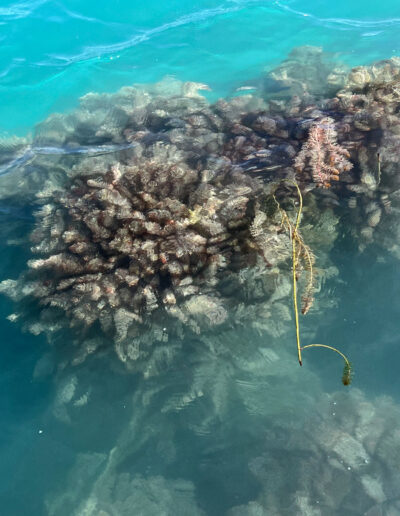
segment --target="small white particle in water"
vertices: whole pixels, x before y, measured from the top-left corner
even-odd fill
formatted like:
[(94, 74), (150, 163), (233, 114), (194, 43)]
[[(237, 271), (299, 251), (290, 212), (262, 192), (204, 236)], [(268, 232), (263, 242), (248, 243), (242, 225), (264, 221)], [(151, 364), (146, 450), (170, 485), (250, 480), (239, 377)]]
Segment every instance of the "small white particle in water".
[(335, 412), (331, 414), (334, 416), (337, 414)]
[(333, 405), (336, 405), (337, 403), (338, 402), (333, 402)]
[(164, 326), (163, 331), (166, 331), (168, 329), (165, 327)]
[(317, 499), (316, 504), (319, 504), (319, 500), (318, 501)]
[(41, 429), (37, 432), (40, 434), (44, 433), (43, 432), (43, 430)]
[(350, 471), (351, 469), (350, 465), (347, 469)]
[(364, 460), (365, 464), (368, 464), (369, 463), (368, 459), (366, 459)]

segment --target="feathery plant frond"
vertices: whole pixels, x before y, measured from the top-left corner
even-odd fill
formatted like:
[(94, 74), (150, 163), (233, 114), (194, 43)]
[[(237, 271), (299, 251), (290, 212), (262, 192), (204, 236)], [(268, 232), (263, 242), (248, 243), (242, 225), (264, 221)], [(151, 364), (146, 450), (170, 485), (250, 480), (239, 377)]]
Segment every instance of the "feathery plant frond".
[(353, 375), (353, 371), (352, 364), (346, 360), (345, 363), (342, 376), (342, 381), (343, 385), (347, 386), (351, 384)]
[(300, 366), (302, 366), (302, 351), (308, 348), (315, 347), (319, 347), (329, 349), (335, 352), (341, 356), (345, 363), (342, 378), (342, 383), (346, 386), (352, 384), (353, 368), (347, 357), (342, 352), (331, 346), (320, 344), (310, 344), (305, 346), (301, 346), (300, 337), (297, 292), (297, 282), (299, 275), (299, 269), (301, 265), (308, 272), (308, 277), (306, 287), (301, 299), (301, 310), (303, 314), (307, 313), (312, 305), (313, 301), (314, 281), (313, 266), (315, 262), (315, 258), (309, 246), (305, 244), (299, 232), (299, 228), (303, 206), (303, 199), (301, 191), (297, 183), (291, 180), (283, 180), (290, 183), (296, 188), (297, 192), (299, 205), (297, 211), (295, 221), (291, 221), (285, 210), (284, 211), (274, 194), (273, 197), (281, 216), (281, 224), (284, 229), (288, 231), (292, 245), (292, 270), (293, 292), (293, 299), (298, 359)]
[(299, 206), (296, 214), (296, 218), (294, 224), (290, 219), (285, 210), (283, 210), (275, 196), (273, 198), (277, 206), (281, 216), (281, 224), (283, 228), (289, 232), (292, 245), (292, 263), (293, 285), (293, 296), (296, 330), (297, 347), (299, 364), (302, 365), (301, 348), (299, 330), (298, 312), (297, 289), (297, 282), (301, 266), (307, 271), (308, 275), (307, 283), (305, 291), (302, 297), (301, 310), (303, 314), (306, 314), (312, 306), (313, 299), (314, 281), (313, 266), (315, 258), (310, 248), (305, 243), (299, 231), (299, 227), (300, 223), (303, 205), (303, 200), (301, 192), (297, 183), (290, 181), (297, 189), (299, 201)]

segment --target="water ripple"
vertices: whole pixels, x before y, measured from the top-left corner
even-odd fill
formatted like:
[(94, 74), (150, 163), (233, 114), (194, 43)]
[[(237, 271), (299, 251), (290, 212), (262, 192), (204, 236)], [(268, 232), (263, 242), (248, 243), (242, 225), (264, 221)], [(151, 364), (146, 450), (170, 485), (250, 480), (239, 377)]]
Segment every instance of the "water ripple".
[(48, 2), (48, 0), (29, 0), (27, 1), (17, 2), (8, 7), (0, 7), (0, 16), (10, 20), (14, 20), (27, 17), (35, 11), (39, 7), (44, 4)]
[(107, 20), (102, 20), (98, 18), (86, 16), (80, 13), (67, 8), (66, 6), (59, 2), (56, 2), (56, 4), (69, 18), (73, 19), (77, 19), (81, 21), (98, 24), (102, 25), (106, 25), (107, 27), (111, 27), (115, 26), (118, 27), (124, 25), (121, 23), (111, 22)]
[(360, 29), (381, 29), (387, 27), (391, 27), (400, 25), (400, 18), (390, 18), (379, 20), (368, 20), (370, 21), (346, 18), (324, 18), (315, 16), (315, 15), (294, 9), (283, 3), (278, 0), (274, 0), (274, 4), (280, 9), (298, 16), (299, 17), (308, 18), (320, 25), (341, 30), (350, 30), (351, 28)]
[(202, 10), (186, 15), (180, 17), (175, 20), (147, 30), (128, 39), (114, 44), (89, 46), (84, 49), (81, 53), (70, 56), (57, 54), (57, 55), (48, 54), (54, 61), (46, 62), (47, 65), (60, 66), (60, 62), (63, 62), (65, 66), (78, 62), (85, 61), (93, 59), (97, 59), (102, 56), (111, 55), (126, 50), (150, 39), (154, 36), (162, 33), (170, 29), (186, 25), (240, 10), (240, 6), (236, 5), (231, 7), (220, 6), (215, 8)]

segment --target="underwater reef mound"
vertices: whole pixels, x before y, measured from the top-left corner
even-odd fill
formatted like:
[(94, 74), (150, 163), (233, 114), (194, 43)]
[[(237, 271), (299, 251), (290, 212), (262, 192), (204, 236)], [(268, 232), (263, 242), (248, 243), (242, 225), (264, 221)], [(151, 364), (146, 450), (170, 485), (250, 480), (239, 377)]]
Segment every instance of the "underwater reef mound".
[[(241, 278), (240, 271), (256, 264), (265, 271), (278, 243), (278, 226), (270, 236), (270, 247), (266, 235), (259, 234), (267, 215), (260, 220), (259, 204), (262, 196), (262, 185), (259, 181), (230, 166), (198, 171), (191, 169), (183, 163), (174, 163), (155, 157), (116, 163), (101, 174), (89, 170), (83, 174), (75, 174), (67, 186), (44, 199), (44, 192), (39, 196), (43, 205), (35, 214), (36, 226), (30, 236), (31, 252), (38, 257), (28, 262), (30, 270), (17, 280), (5, 280), (0, 288), (21, 303), (26, 329), (35, 334), (43, 333), (50, 335), (66, 327), (72, 328), (80, 343), (84, 341), (73, 361), (76, 365), (108, 340), (112, 341), (120, 359), (125, 363), (134, 362), (146, 354), (143, 348), (155, 341), (167, 342), (169, 334), (183, 336), (187, 331), (197, 334), (223, 324), (229, 319), (228, 309), (237, 305), (234, 296)], [(275, 262), (285, 256), (285, 244), (281, 244), (282, 250), (275, 253)], [(275, 291), (272, 279), (269, 286), (269, 296)], [(11, 319), (15, 320), (20, 316), (14, 313)], [(99, 334), (105, 339), (96, 339)], [(39, 315), (35, 307), (40, 307)]]
[(345, 215), (347, 228), (361, 250), (372, 244), (389, 251), (396, 257), (400, 257), (398, 222), (400, 211), (399, 197), (400, 179), (398, 160), (400, 123), (400, 58), (395, 57), (367, 66), (356, 67), (351, 70), (345, 85), (334, 98), (326, 100), (322, 103), (322, 108), (336, 112), (338, 134), (344, 145), (351, 154), (355, 168), (350, 174), (349, 179), (341, 196), (347, 200), (349, 210)]
[(303, 47), (294, 50), (286, 61), (265, 75), (265, 88), (271, 79), (283, 87), (271, 96), (264, 90), (210, 103), (200, 93), (207, 85), (168, 78), (156, 84), (126, 87), (114, 94), (86, 94), (72, 113), (53, 114), (36, 127), (33, 137), (5, 140), (0, 146), (0, 198), (18, 205), (29, 202), (41, 206), (34, 214), (36, 227), (29, 238), (30, 269), (16, 280), (3, 280), (0, 290), (18, 302), (10, 321), (22, 320), (25, 329), (35, 334), (44, 332), (53, 343), (60, 330), (73, 329), (73, 363), (79, 363), (96, 350), (114, 347), (120, 359), (130, 366), (153, 353), (152, 342), (166, 343), (170, 336), (200, 335), (208, 331), (245, 324), (267, 332), (274, 326), (272, 313), (288, 321), (290, 240), (284, 230), (279, 205), (292, 218), (297, 197), (292, 182), (298, 183), (304, 198), (302, 229), (304, 241), (316, 255), (315, 291), (326, 277), (334, 275), (329, 253), (341, 231), (351, 235), (360, 249), (376, 243), (400, 257), (396, 225), (400, 205), (397, 155), (400, 118), (400, 58), (351, 69), (330, 62), (319, 48)]
[[(398, 160), (400, 125), (400, 58), (394, 57), (365, 66), (358, 66), (351, 69), (326, 61), (322, 49), (311, 47), (300, 47), (292, 52), (287, 60), (267, 74), (266, 78), (272, 78), (288, 89), (276, 92), (272, 98), (265, 92), (261, 92), (267, 104), (262, 113), (248, 113), (242, 117), (244, 125), (250, 125), (256, 134), (265, 138), (267, 145), (247, 157), (242, 154), (244, 170), (268, 180), (270, 174), (290, 177), (293, 173), (304, 191), (309, 191), (325, 182), (329, 189), (323, 188), (316, 194), (320, 200), (319, 209), (323, 211), (323, 205), (336, 206), (335, 211), (343, 221), (342, 230), (350, 235), (361, 251), (372, 245), (390, 251), (396, 258), (400, 257), (398, 222), (400, 207), (399, 199), (400, 179)], [(334, 136), (330, 143), (327, 130)], [(277, 132), (277, 128), (286, 131), (286, 135)], [(326, 72), (331, 65), (332, 77)]]
[[(249, 461), (249, 470), (258, 480), (261, 487), (258, 498), (245, 505), (234, 507), (226, 513), (230, 516), (248, 516), (258, 514), (303, 514), (317, 516), (333, 516), (339, 513), (370, 516), (379, 514), (396, 515), (400, 509), (400, 488), (397, 464), (400, 450), (398, 424), (400, 416), (398, 404), (389, 397), (369, 398), (356, 388), (351, 394), (335, 393), (321, 395), (300, 432), (282, 445), (273, 447), (268, 439), (265, 443), (265, 452)], [(276, 435), (284, 434), (283, 425), (277, 425)]]
[[(397, 514), (400, 508), (400, 489), (398, 465), (400, 458), (400, 410), (397, 402), (388, 396), (369, 396), (356, 388), (347, 391), (326, 393), (321, 385), (321, 378), (317, 371), (309, 371), (306, 378), (280, 340), (273, 345), (259, 340), (256, 333), (245, 329), (207, 337), (214, 346), (224, 350), (223, 355), (195, 346), (180, 357), (179, 367), (173, 371), (164, 369), (159, 376), (140, 380), (124, 399), (125, 425), (116, 429), (110, 444), (99, 449), (88, 448), (79, 453), (65, 478), (46, 499), (50, 515), (98, 515), (101, 509), (107, 514), (131, 515), (133, 507), (149, 507), (149, 514), (161, 514), (172, 498), (179, 510), (184, 497), (192, 507), (182, 514), (197, 514), (200, 509), (209, 514), (208, 486), (212, 481), (221, 500), (219, 512), (230, 516), (280, 514), (334, 516), (339, 511), (351, 515)], [(87, 367), (63, 372), (53, 410), (54, 416), (67, 424), (68, 436), (83, 433), (91, 444), (94, 430), (102, 425), (114, 427), (119, 408), (113, 397), (109, 399), (107, 394), (115, 378), (93, 383), (93, 372)], [(164, 476), (162, 481), (145, 472), (150, 462), (158, 463), (157, 474)], [(83, 394), (88, 387), (92, 390), (86, 405), (82, 404)], [(242, 488), (244, 477), (253, 489)], [(108, 403), (106, 422), (104, 416), (103, 403)], [(108, 361), (104, 360), (103, 368), (108, 372)]]
[[(308, 98), (311, 102), (317, 98), (332, 97), (344, 86), (349, 72), (348, 68), (344, 63), (338, 62), (334, 55), (330, 55), (322, 50), (324, 48), (308, 45), (295, 47), (284, 61), (266, 74), (265, 86), (262, 92), (269, 99), (273, 98), (280, 99), (283, 97), (290, 99), (294, 97), (301, 98)], [(269, 80), (276, 81), (275, 90), (273, 94), (268, 90)]]

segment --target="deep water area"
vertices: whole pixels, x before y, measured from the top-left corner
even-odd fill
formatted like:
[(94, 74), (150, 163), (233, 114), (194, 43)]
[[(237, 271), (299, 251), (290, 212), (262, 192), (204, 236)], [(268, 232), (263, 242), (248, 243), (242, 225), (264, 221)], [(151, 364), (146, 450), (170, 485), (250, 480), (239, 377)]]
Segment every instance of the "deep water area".
[(311, 0), (137, 1), (44, 0), (5, 2), (0, 7), (0, 516), (400, 516), (400, 379), (399, 375), (400, 205), (400, 6), (393, 0), (377, 3)]

